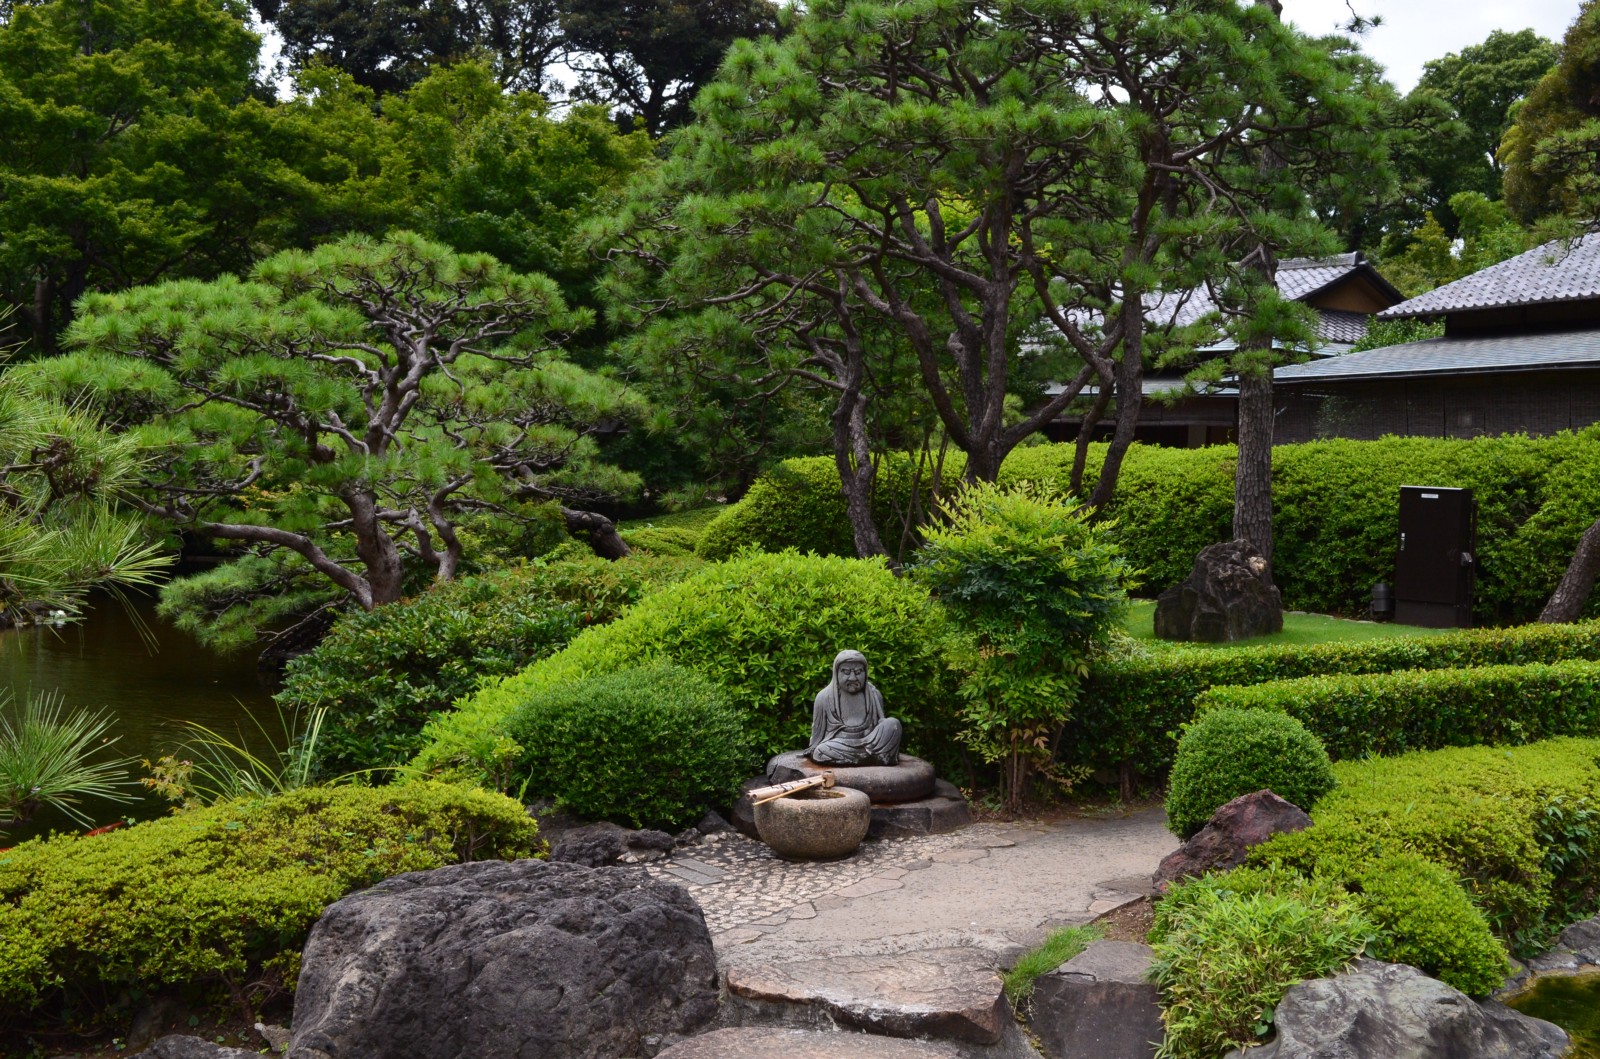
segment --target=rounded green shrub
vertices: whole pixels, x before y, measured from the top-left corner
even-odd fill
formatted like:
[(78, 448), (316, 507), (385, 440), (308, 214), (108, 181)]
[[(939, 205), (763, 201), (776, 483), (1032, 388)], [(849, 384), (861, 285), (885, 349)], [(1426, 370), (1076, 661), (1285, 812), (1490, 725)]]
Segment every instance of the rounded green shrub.
[(692, 669), (720, 685), (742, 717), (755, 755), (765, 756), (807, 745), (814, 694), (830, 680), (832, 657), (845, 647), (862, 651), (869, 661), (869, 678), (883, 693), (887, 712), (904, 722), (908, 751), (939, 759), (954, 742), (954, 678), (947, 664), (947, 616), (921, 587), (897, 576), (883, 562), (788, 553), (748, 554), (728, 562), (709, 565), (685, 580), (653, 592), (611, 624), (585, 631), (563, 650), (464, 700), (456, 711), (437, 717), (426, 730), (430, 740), (413, 764), (428, 771), (458, 768), (509, 785), (507, 766), (523, 756), (509, 728), (510, 717), (548, 691), (624, 668), (668, 661)]
[(173, 987), (253, 1003), (295, 986), (302, 943), (326, 905), (390, 876), (470, 860), (526, 857), (540, 847), (535, 824), (515, 800), (484, 791), (437, 783), (414, 783), (374, 789), (353, 786), (308, 788), (266, 799), (234, 801), (184, 812), (97, 836), (57, 835), (0, 851), (0, 1036), (33, 1020), (59, 1021), (68, 1002), (103, 1016), (113, 998), (127, 991)]
[(1320, 741), (1297, 720), (1279, 712), (1264, 710), (1218, 710), (1207, 713), (1188, 726), (1179, 744), (1166, 802), (1168, 827), (1185, 839), (1198, 832), (1220, 806), (1241, 795), (1266, 788), (1307, 811), (1335, 785), (1331, 763)]
[(691, 559), (639, 556), (612, 563), (590, 555), (579, 559), (535, 563), (435, 585), (417, 597), (344, 617), (314, 650), (290, 663), (277, 704), (291, 710), (328, 708), (316, 746), (316, 771), (324, 777), (403, 764), (420, 749), (423, 723), (490, 679), (507, 675), (565, 645), (584, 628), (610, 621), (654, 586), (681, 578), (700, 564)]
[(560, 806), (588, 819), (608, 819), (633, 825), (675, 829), (695, 820), (712, 806), (728, 804), (753, 767), (742, 717), (730, 706), (722, 689), (704, 676), (678, 665), (624, 669), (548, 689), (525, 700), (507, 723), (511, 734), (524, 747), (523, 766), (528, 770), (529, 790), (554, 796)]

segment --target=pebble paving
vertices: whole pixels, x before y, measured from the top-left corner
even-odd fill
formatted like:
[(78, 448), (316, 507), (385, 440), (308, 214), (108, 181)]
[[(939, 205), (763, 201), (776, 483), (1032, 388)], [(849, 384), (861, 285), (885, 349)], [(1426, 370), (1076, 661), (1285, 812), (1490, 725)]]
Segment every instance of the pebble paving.
[(751, 941), (793, 919), (813, 919), (818, 911), (838, 907), (854, 899), (901, 888), (907, 875), (937, 863), (967, 863), (987, 857), (990, 849), (1010, 847), (1038, 836), (1041, 832), (1028, 824), (987, 823), (972, 825), (948, 834), (867, 841), (849, 858), (828, 862), (790, 862), (777, 857), (765, 844), (733, 831), (711, 834), (692, 846), (679, 847), (669, 857), (643, 866), (654, 877), (686, 886), (699, 903), (717, 946)]

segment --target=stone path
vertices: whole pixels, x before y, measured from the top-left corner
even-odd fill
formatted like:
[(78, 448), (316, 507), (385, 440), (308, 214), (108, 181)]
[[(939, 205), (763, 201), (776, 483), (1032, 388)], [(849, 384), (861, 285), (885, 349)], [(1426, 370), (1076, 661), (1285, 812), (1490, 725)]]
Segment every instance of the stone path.
[(739, 959), (752, 951), (826, 951), (836, 956), (971, 944), (1002, 957), (1038, 942), (1051, 928), (1087, 921), (1145, 893), (1150, 872), (1178, 842), (1164, 827), (1159, 808), (1116, 816), (1073, 818), (1050, 823), (980, 823), (947, 835), (867, 841), (853, 857), (830, 863), (791, 863), (777, 858), (765, 845), (735, 832), (722, 833), (647, 866), (651, 875), (685, 885), (701, 905), (721, 960)]
[(735, 832), (717, 835), (646, 866), (652, 876), (684, 884), (699, 902), (711, 931), (726, 989), (719, 1020), (728, 1029), (714, 1040), (699, 1038), (669, 1052), (673, 1059), (753, 1059), (770, 1056), (776, 1029), (791, 1033), (808, 1054), (850, 1056), (894, 1053), (888, 1040), (914, 1038), (906, 1055), (951, 1056), (960, 1059), (1038, 1059), (1039, 1054), (1013, 1020), (996, 972), (1059, 926), (1081, 924), (1147, 893), (1153, 868), (1177, 845), (1157, 808), (1124, 814), (1039, 822), (977, 824), (943, 835), (866, 842), (853, 857), (830, 863), (792, 863), (779, 860), (766, 846)]

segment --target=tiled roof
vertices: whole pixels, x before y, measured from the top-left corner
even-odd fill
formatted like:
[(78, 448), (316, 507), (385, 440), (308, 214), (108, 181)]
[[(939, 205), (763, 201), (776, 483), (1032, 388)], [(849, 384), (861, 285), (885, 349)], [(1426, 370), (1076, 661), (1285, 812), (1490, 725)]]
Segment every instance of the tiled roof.
[(1396, 319), (1474, 310), (1600, 298), (1600, 235), (1590, 234), (1571, 242), (1558, 239), (1382, 311), (1379, 318)]
[(1365, 337), (1369, 324), (1369, 314), (1353, 311), (1320, 309), (1317, 331), (1319, 338), (1329, 343), (1353, 344)]
[(1529, 334), (1445, 337), (1392, 346), (1279, 368), (1274, 373), (1275, 383), (1286, 385), (1447, 374), (1511, 372), (1591, 366), (1600, 368), (1600, 329), (1591, 328)]

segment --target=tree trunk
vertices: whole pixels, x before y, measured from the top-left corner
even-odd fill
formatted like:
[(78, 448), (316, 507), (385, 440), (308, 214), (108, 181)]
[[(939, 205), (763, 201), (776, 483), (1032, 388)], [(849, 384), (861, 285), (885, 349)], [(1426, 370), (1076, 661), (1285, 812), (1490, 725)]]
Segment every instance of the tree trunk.
[(613, 561), (629, 556), (632, 551), (618, 533), (614, 523), (601, 514), (562, 507), (560, 510), (570, 534), (586, 540), (597, 556)]
[(1108, 504), (1113, 495), (1124, 456), (1133, 441), (1137, 424), (1142, 408), (1142, 335), (1144, 324), (1142, 298), (1137, 293), (1130, 295), (1124, 307), (1125, 320), (1122, 358), (1116, 364), (1117, 412), (1116, 425), (1095, 489), (1089, 500), (1089, 507), (1098, 510)]
[(1539, 622), (1560, 623), (1578, 621), (1592, 591), (1597, 576), (1600, 572), (1600, 519), (1596, 519), (1583, 533), (1561, 580), (1539, 616)]
[(1270, 563), (1272, 555), (1272, 453), (1274, 422), (1274, 407), (1270, 360), (1263, 365), (1246, 365), (1239, 375), (1238, 424), (1238, 453), (1235, 484), (1234, 538), (1250, 542)]

